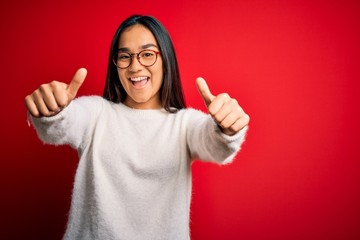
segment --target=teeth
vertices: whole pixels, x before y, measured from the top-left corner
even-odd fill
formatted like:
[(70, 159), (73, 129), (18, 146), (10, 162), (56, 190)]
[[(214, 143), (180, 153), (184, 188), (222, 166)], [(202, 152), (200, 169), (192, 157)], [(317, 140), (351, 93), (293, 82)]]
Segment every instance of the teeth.
[(137, 82), (138, 81), (147, 80), (147, 77), (131, 77), (130, 80), (133, 81)]

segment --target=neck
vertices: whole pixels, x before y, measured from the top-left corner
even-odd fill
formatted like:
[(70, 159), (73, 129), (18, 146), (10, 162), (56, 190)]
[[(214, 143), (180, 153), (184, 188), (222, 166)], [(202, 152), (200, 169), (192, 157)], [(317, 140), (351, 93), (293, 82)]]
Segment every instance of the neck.
[(129, 97), (127, 97), (123, 103), (125, 105), (128, 107), (135, 109), (162, 109), (163, 107), (161, 102), (159, 98), (151, 99), (145, 102), (137, 102), (132, 99)]

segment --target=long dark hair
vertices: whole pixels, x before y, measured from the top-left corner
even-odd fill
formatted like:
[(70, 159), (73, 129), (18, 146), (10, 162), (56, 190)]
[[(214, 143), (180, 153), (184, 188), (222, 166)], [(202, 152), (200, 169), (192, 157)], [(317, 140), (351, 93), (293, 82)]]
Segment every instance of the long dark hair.
[(176, 56), (173, 44), (169, 35), (166, 29), (158, 20), (151, 16), (133, 15), (120, 24), (112, 40), (108, 62), (108, 68), (107, 72), (106, 83), (103, 94), (104, 98), (116, 103), (124, 102), (127, 95), (119, 79), (117, 69), (112, 60), (112, 56), (117, 52), (118, 48), (119, 39), (123, 31), (127, 28), (136, 24), (141, 24), (151, 31), (155, 38), (159, 46), (163, 62), (163, 73), (164, 73), (162, 85), (159, 91), (163, 108), (167, 111), (172, 113), (177, 111), (179, 109), (185, 108), (185, 103)]

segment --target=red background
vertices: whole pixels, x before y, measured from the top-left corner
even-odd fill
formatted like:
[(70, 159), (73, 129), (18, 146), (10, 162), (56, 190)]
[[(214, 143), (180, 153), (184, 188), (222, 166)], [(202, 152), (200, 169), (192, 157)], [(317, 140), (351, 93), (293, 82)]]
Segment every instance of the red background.
[(196, 162), (193, 166), (194, 189), (191, 216), (191, 239), (360, 239), (360, 191), (359, 187), (360, 153), (359, 146), (360, 126), (360, 73), (359, 59), (360, 27), (360, 4), (356, 1), (251, 1), (212, 0), (164, 1), (157, 0), (103, 1), (99, 4), (83, 1), (7, 1), (0, 2), (1, 116), (0, 239), (61, 239), (68, 214), (73, 179), (77, 163), (77, 153), (68, 147), (44, 146), (38, 139), (33, 129), (27, 126), (23, 98), (41, 84), (55, 79), (68, 82), (78, 67), (86, 67), (89, 73), (79, 95), (101, 94), (103, 89), (110, 41), (119, 23), (131, 14), (137, 13), (154, 15), (167, 27), (173, 39), (177, 52), (187, 102), (189, 106), (206, 110), (195, 86), (195, 77), (202, 76), (206, 79), (213, 93), (227, 92), (237, 99), (251, 117), (250, 132), (242, 151), (233, 164), (224, 167)]

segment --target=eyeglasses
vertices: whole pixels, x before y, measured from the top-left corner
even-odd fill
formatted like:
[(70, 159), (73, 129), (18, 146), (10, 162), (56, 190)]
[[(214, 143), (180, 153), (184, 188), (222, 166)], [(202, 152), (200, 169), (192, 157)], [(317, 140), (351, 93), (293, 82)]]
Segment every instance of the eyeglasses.
[(125, 69), (129, 67), (130, 66), (132, 62), (133, 56), (135, 56), (138, 61), (142, 66), (149, 67), (155, 64), (157, 60), (157, 56), (161, 53), (153, 50), (144, 49), (146, 50), (143, 50), (138, 53), (134, 53), (122, 52), (120, 51), (114, 54), (112, 59), (114, 63), (117, 67), (121, 69)]

